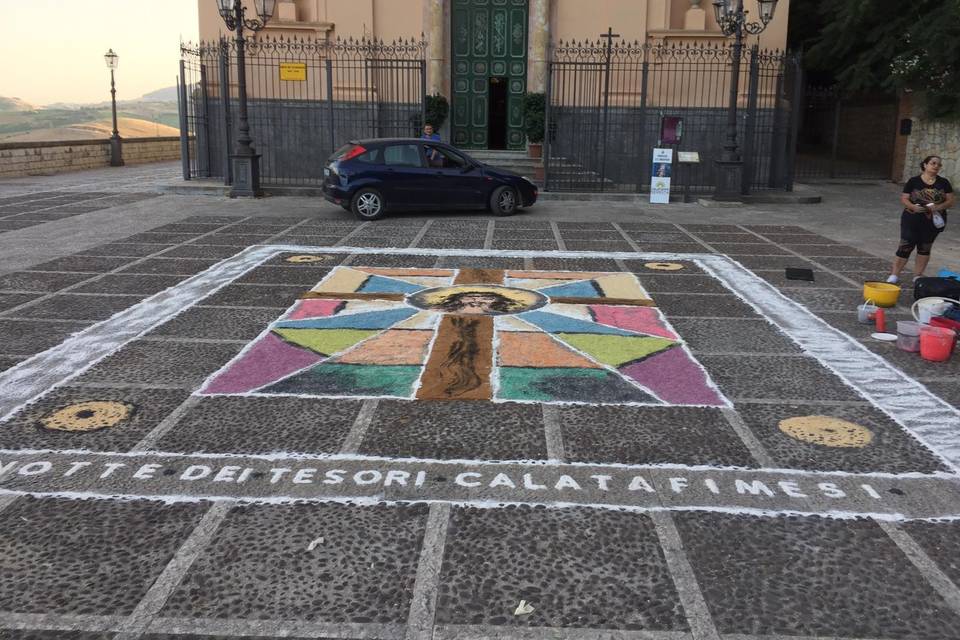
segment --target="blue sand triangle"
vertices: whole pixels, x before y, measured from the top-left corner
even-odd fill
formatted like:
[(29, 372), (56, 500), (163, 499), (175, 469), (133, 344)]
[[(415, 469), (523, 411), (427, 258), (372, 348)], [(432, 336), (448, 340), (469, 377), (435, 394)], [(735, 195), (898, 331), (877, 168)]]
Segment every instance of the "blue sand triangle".
[(419, 285), (377, 275), (371, 275), (364, 283), (358, 291), (364, 293), (412, 293), (424, 289), (424, 285)]
[(323, 329), (341, 328), (364, 329), (385, 329), (414, 315), (419, 310), (410, 308), (405, 307), (401, 308), (337, 316), (314, 318), (299, 320), (283, 321), (276, 324), (274, 328)]
[(593, 285), (590, 281), (580, 281), (576, 282), (556, 285), (538, 290), (543, 294), (556, 297), (564, 296), (573, 297), (583, 297), (592, 298), (601, 297), (601, 293)]
[(549, 333), (588, 333), (627, 336), (638, 335), (634, 332), (589, 322), (561, 315), (537, 310), (519, 314), (518, 317), (532, 324)]

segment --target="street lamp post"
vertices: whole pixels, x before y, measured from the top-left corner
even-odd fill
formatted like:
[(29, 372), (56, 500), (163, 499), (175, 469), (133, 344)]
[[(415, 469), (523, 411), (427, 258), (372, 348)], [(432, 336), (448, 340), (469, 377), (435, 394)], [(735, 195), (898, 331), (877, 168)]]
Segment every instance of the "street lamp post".
[(124, 162), (122, 156), (122, 142), (118, 131), (115, 81), (114, 72), (118, 65), (118, 55), (110, 49), (104, 56), (107, 65), (110, 70), (111, 80), (112, 125), (112, 135), (110, 139), (110, 166), (123, 166)]
[(239, 112), (239, 122), (236, 154), (231, 155), (233, 171), (233, 182), (229, 197), (256, 197), (261, 196), (259, 168), (260, 155), (255, 152), (249, 132), (245, 69), (245, 46), (244, 29), (254, 32), (262, 30), (273, 15), (277, 0), (254, 0), (257, 18), (249, 20), (245, 18), (246, 10), (241, 0), (217, 0), (219, 12), (229, 30), (236, 32)]
[(737, 135), (737, 108), (739, 88), (740, 65), (745, 34), (757, 35), (765, 29), (773, 17), (778, 0), (756, 0), (759, 7), (760, 22), (747, 22), (747, 13), (743, 7), (744, 0), (713, 0), (717, 23), (725, 36), (734, 36), (734, 43), (732, 51), (732, 64), (726, 136), (721, 159), (717, 161), (717, 183), (714, 195), (715, 200), (735, 201), (740, 199), (742, 186), (743, 164), (738, 150)]

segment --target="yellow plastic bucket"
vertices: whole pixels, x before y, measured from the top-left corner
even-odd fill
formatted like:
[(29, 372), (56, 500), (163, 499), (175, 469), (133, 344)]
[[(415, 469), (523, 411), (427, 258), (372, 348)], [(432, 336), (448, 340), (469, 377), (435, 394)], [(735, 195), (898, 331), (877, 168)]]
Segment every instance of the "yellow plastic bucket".
[(863, 296), (865, 301), (871, 301), (876, 305), (880, 307), (892, 307), (896, 305), (901, 289), (898, 285), (882, 282), (875, 282), (869, 281), (864, 283), (863, 290)]

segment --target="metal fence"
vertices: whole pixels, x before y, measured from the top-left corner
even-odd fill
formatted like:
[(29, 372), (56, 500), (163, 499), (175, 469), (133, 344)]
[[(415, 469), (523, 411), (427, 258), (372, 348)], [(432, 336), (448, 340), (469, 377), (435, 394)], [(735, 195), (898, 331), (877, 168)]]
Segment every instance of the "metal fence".
[[(725, 136), (731, 75), (732, 45), (690, 46), (601, 41), (580, 43), (560, 42), (552, 51), (548, 75), (547, 138), (544, 151), (547, 191), (647, 191), (650, 185), (652, 148), (660, 147), (699, 152), (699, 164), (673, 164), (672, 188), (676, 192), (707, 192), (715, 187), (714, 161), (720, 157)], [(792, 165), (796, 131), (795, 94), (800, 71), (796, 58), (778, 51), (762, 51), (754, 47), (743, 51), (740, 82), (741, 98), (738, 114), (738, 140), (744, 164), (743, 191), (792, 188)], [(663, 139), (665, 122), (674, 131), (682, 127), (679, 143)]]
[[(245, 62), (250, 132), (257, 152), (262, 155), (259, 173), (264, 184), (306, 185), (321, 184), (324, 161), (335, 149), (351, 139), (360, 138), (418, 136), (425, 116), (425, 45), (422, 41), (340, 40), (259, 39), (246, 42)], [(222, 177), (227, 184), (231, 183), (229, 156), (235, 142), (238, 110), (236, 48), (235, 41), (223, 39), (217, 42), (181, 46), (179, 95), (180, 103), (184, 178)]]

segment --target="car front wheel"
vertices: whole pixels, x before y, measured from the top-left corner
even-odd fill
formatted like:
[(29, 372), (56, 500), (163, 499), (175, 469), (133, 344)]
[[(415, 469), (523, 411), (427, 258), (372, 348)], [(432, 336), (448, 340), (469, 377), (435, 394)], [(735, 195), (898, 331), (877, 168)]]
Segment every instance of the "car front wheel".
[(385, 210), (385, 205), (381, 194), (377, 190), (369, 188), (362, 188), (356, 192), (351, 201), (351, 209), (357, 218), (366, 221), (375, 220), (383, 217)]
[(508, 216), (512, 215), (517, 211), (518, 205), (518, 199), (516, 191), (512, 187), (506, 186), (500, 186), (491, 194), (490, 207), (494, 215), (501, 216)]

